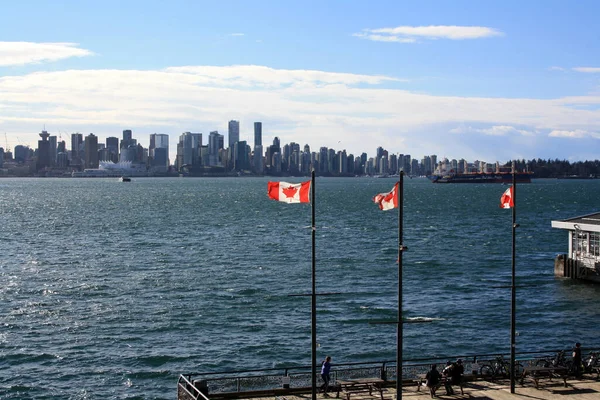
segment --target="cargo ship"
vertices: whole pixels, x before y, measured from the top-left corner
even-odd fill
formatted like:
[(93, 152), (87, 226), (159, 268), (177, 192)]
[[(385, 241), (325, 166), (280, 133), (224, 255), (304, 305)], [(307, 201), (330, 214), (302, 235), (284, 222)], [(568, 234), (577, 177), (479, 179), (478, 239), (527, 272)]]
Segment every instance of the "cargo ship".
[[(509, 172), (495, 172), (483, 173), (479, 172), (465, 173), (455, 173), (451, 172), (446, 174), (432, 174), (427, 177), (434, 183), (491, 183), (512, 184), (513, 174)], [(531, 172), (517, 172), (515, 175), (515, 179), (517, 183), (530, 183), (532, 174)]]

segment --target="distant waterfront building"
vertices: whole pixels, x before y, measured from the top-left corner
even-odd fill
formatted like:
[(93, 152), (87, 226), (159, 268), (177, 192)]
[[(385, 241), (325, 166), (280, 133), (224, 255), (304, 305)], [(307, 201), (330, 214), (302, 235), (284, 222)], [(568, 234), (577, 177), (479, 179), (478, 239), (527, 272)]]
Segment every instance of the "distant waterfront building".
[(421, 175), (430, 175), (433, 171), (434, 166), (432, 168), (431, 160), (429, 156), (424, 156), (421, 162), (422, 167), (421, 171)]
[(132, 135), (132, 130), (123, 130), (122, 132), (122, 136), (121, 147), (125, 147), (126, 149), (130, 145), (133, 138)]
[(56, 165), (59, 168), (66, 168), (68, 165), (68, 154), (65, 152), (61, 152), (63, 151), (59, 152), (58, 151)]
[(382, 156), (379, 163), (379, 168), (378, 173), (382, 175), (387, 174), (388, 172), (388, 161), (387, 157), (383, 156)]
[(40, 170), (51, 166), (51, 147), (48, 138), (50, 136), (48, 132), (44, 130), (38, 135), (43, 139), (38, 142), (38, 147), (37, 151), (38, 153), (36, 166), (36, 170)]
[(399, 164), (398, 159), (396, 154), (391, 154), (389, 157), (389, 170), (390, 174), (395, 174), (399, 173)]
[(60, 141), (57, 145), (57, 154), (61, 152), (66, 154), (67, 153), (66, 144), (64, 140), (62, 141)]
[(277, 152), (275, 152), (272, 156), (272, 172), (275, 174), (279, 174), (282, 172), (281, 169), (281, 153)]
[(438, 166), (437, 155), (431, 155), (430, 158), (431, 171), (433, 172)]
[(229, 148), (233, 148), (235, 143), (239, 142), (240, 136), (239, 125), (239, 121), (234, 120), (230, 120), (228, 124), (228, 144)]
[(319, 151), (318, 158), (319, 172), (321, 175), (326, 174), (329, 172), (327, 160), (327, 154), (328, 148), (326, 147), (321, 147)]
[(247, 145), (246, 141), (238, 141), (234, 146), (234, 170), (239, 171), (249, 170), (249, 155), (247, 149)]
[[(109, 137), (107, 138), (106, 139), (106, 146), (108, 158), (109, 161), (117, 162), (119, 158), (119, 139), (116, 137)], [(105, 161), (107, 160), (102, 160)]]
[(338, 173), (343, 174), (347, 174), (348, 170), (347, 160), (347, 156), (346, 149), (342, 151), (338, 152), (338, 160), (339, 164)]
[(255, 173), (261, 175), (264, 173), (264, 167), (263, 154), (263, 149), (262, 145), (255, 145), (254, 150), (253, 162), (254, 170)]
[(209, 135), (209, 141), (208, 145), (209, 149), (209, 166), (215, 166), (219, 165), (219, 156), (218, 158), (220, 148), (222, 148), (223, 136), (218, 133), (218, 131), (212, 131)]
[(417, 159), (413, 159), (411, 162), (410, 174), (415, 175), (415, 176), (422, 175), (422, 173), (419, 168), (419, 163)]
[(262, 146), (262, 122), (254, 122), (254, 146)]
[(93, 169), (94, 168), (98, 168), (99, 164), (98, 147), (98, 138), (91, 132), (85, 139), (85, 168)]
[(0, 148), (0, 168), (3, 168), (4, 160), (4, 154), (5, 156), (4, 150), (1, 146)]
[(155, 134), (150, 134), (150, 143), (148, 151), (148, 155), (152, 161), (152, 166), (163, 167), (168, 167), (169, 163), (168, 157), (169, 149), (169, 136), (166, 134)]
[(328, 149), (327, 154), (327, 158), (328, 170), (329, 174), (331, 174), (335, 173), (336, 169), (335, 168), (335, 159), (336, 153), (334, 149)]
[(73, 133), (71, 136), (71, 165), (76, 166), (80, 166), (82, 157), (81, 151), (83, 143), (83, 138), (82, 134), (78, 133)]
[(29, 148), (23, 145), (16, 145), (14, 149), (14, 161), (18, 163), (24, 163), (29, 160), (30, 150)]
[(56, 164), (57, 146), (57, 136), (49, 136), (48, 141), (49, 139), (49, 150), (50, 166), (54, 166)]

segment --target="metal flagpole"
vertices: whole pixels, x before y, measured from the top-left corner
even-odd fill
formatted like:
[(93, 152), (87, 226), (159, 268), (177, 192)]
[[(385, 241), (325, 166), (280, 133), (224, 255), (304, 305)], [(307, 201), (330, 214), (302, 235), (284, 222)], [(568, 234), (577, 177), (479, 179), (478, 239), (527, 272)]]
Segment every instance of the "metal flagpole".
[(312, 274), (311, 319), (311, 352), (312, 374), (312, 400), (316, 400), (317, 398), (316, 378), (317, 374), (316, 368), (317, 364), (316, 347), (316, 268), (315, 247), (316, 230), (315, 219), (315, 172), (313, 168), (311, 176), (311, 197), (312, 219)]
[(402, 375), (403, 377), (402, 364), (403, 331), (402, 308), (402, 254), (404, 249), (403, 242), (403, 188), (404, 172), (401, 170), (397, 196), (398, 194), (398, 309), (397, 332), (397, 344), (396, 367), (396, 399), (402, 399)]
[(512, 200), (513, 204), (512, 211), (512, 271), (511, 294), (511, 334), (510, 369), (510, 392), (515, 394), (515, 371), (516, 329), (516, 269), (515, 265), (516, 243), (515, 237), (517, 225), (516, 222), (516, 186), (515, 163), (513, 160), (512, 165)]

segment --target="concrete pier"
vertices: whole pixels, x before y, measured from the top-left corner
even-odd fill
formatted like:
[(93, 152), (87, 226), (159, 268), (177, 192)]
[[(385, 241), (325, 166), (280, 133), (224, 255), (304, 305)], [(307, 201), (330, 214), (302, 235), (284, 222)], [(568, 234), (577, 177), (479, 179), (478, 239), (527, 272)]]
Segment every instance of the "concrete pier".
[[(506, 380), (491, 382), (482, 380), (467, 382), (464, 388), (464, 395), (456, 394), (447, 396), (443, 386), (436, 392), (436, 398), (445, 399), (510, 400), (518, 399), (529, 400), (600, 400), (600, 381), (593, 379), (568, 379), (566, 388), (560, 378), (551, 380), (540, 380), (539, 389), (535, 389), (534, 382), (526, 380), (522, 385), (517, 383), (514, 395), (510, 393), (510, 382)], [(417, 400), (432, 399), (426, 387), (417, 392), (416, 386), (405, 386), (402, 395), (402, 399)], [(252, 400), (307, 400), (312, 396), (308, 393), (270, 397), (252, 398)], [(350, 400), (380, 400), (379, 393), (373, 393), (373, 396), (365, 395), (352, 395)], [(394, 386), (383, 390), (384, 400), (395, 400), (397, 395)], [(319, 393), (318, 398), (324, 400), (331, 400), (336, 398), (335, 392), (326, 397)], [(340, 393), (340, 400), (344, 397)]]

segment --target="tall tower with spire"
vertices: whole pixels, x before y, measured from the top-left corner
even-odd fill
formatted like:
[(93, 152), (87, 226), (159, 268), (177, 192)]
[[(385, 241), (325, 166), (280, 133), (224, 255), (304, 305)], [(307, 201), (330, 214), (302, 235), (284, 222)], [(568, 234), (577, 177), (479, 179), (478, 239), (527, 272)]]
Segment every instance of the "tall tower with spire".
[(38, 171), (51, 166), (51, 161), (50, 154), (51, 156), (50, 147), (50, 143), (48, 139), (50, 135), (45, 129), (38, 135), (43, 139), (38, 141), (38, 143), (36, 169)]

